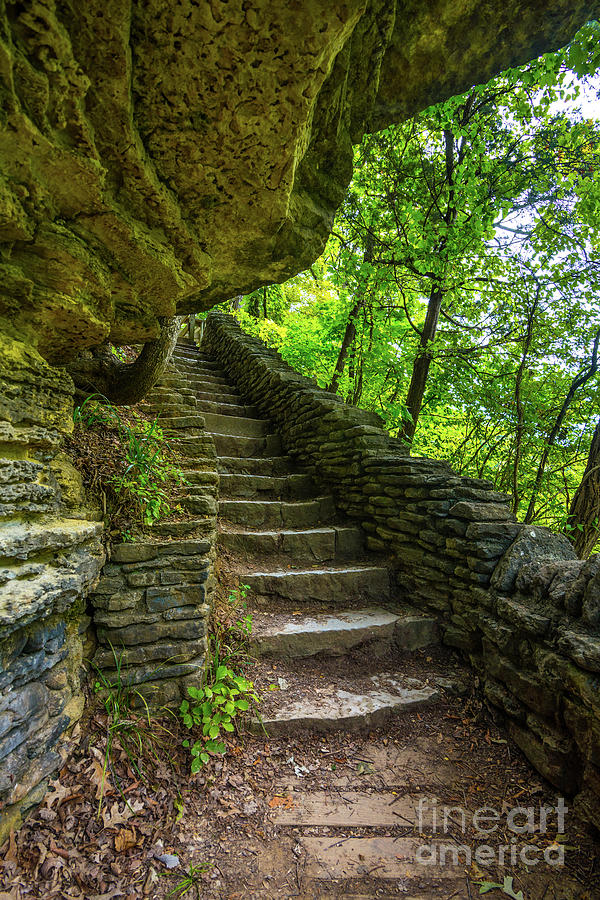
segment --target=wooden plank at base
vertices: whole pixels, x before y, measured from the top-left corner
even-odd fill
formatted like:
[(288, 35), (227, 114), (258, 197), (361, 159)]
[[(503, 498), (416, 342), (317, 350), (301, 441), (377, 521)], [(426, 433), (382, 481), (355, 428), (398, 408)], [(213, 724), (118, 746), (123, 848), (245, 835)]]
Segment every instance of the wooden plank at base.
[[(429, 832), (435, 827), (440, 835), (443, 831), (443, 812), (445, 808), (438, 798), (416, 794), (406, 794), (401, 796), (397, 793), (385, 792), (372, 793), (353, 791), (344, 791), (334, 794), (322, 790), (309, 793), (292, 793), (270, 815), (275, 824), (286, 826), (321, 826), (348, 827), (363, 826), (378, 827), (382, 826), (415, 827)], [(460, 809), (452, 807), (451, 817), (453, 822), (461, 816)]]
[(452, 842), (436, 842), (422, 838), (365, 837), (338, 839), (331, 837), (301, 837), (300, 842), (307, 854), (304, 876), (313, 879), (327, 880), (366, 877), (389, 879), (404, 879), (415, 882), (409, 885), (411, 889), (421, 888), (421, 883), (432, 887), (463, 875), (465, 868), (465, 852)]

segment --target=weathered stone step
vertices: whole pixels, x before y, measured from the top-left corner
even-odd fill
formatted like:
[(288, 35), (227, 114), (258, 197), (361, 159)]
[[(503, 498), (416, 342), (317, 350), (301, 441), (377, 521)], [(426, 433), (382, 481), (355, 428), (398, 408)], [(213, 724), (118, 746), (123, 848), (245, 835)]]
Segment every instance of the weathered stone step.
[(225, 499), (219, 501), (219, 512), (220, 516), (232, 523), (252, 528), (275, 528), (286, 527), (291, 529), (310, 527), (316, 524), (325, 522), (335, 514), (335, 507), (331, 497), (327, 496), (305, 501), (230, 500)]
[(324, 567), (320, 569), (297, 571), (281, 571), (250, 573), (243, 574), (244, 583), (248, 584), (255, 594), (272, 597), (279, 597), (296, 602), (330, 602), (333, 609), (343, 607), (346, 601), (357, 599), (381, 602), (390, 598), (390, 582), (388, 568), (375, 566), (355, 566), (343, 568)]
[(238, 456), (242, 458), (251, 457), (264, 453), (271, 456), (275, 456), (281, 454), (281, 441), (279, 436), (275, 434), (269, 434), (263, 437), (240, 436), (211, 432), (218, 456)]
[(228, 392), (201, 390), (192, 392), (194, 397), (200, 402), (202, 401), (206, 401), (214, 403), (221, 403), (241, 405), (242, 398), (240, 394), (236, 392), (231, 388)]
[(227, 434), (236, 436), (259, 437), (265, 437), (272, 429), (272, 425), (266, 419), (258, 419), (227, 415), (223, 415), (212, 413), (205, 413), (204, 415), (206, 428), (210, 433), (223, 435)]
[(155, 416), (160, 420), (161, 428), (163, 418), (174, 418), (182, 416), (190, 416), (196, 414), (196, 407), (192, 405), (176, 404), (171, 405), (160, 402), (140, 404), (139, 408), (150, 415)]
[(187, 482), (188, 482), (192, 485), (208, 485), (217, 486), (220, 480), (218, 474), (212, 470), (194, 469), (183, 469), (182, 473)]
[(177, 371), (183, 374), (186, 378), (193, 377), (201, 377), (218, 378), (227, 381), (227, 375), (222, 368), (216, 367), (210, 367), (194, 361), (186, 362), (177, 360), (176, 365)]
[(194, 437), (189, 437), (171, 438), (169, 442), (170, 447), (177, 452), (183, 457), (190, 460), (189, 467), (207, 467), (215, 464), (215, 454), (213, 438), (204, 431), (200, 436)]
[(360, 556), (363, 551), (363, 535), (358, 527), (348, 526), (332, 526), (299, 530), (265, 531), (221, 531), (219, 535), (219, 544), (234, 553), (250, 557), (265, 557), (272, 554), (286, 554), (298, 562), (313, 561), (322, 562), (328, 560)]
[(321, 653), (339, 656), (366, 642), (375, 641), (388, 647), (393, 646), (395, 629), (398, 617), (394, 612), (375, 607), (343, 611), (333, 614), (319, 614), (304, 616), (280, 613), (271, 614), (263, 613), (254, 614), (250, 645), (252, 653), (262, 656), (277, 656), (289, 658), (305, 658)]
[(189, 373), (186, 378), (188, 385), (197, 387), (201, 389), (203, 385), (210, 386), (216, 390), (220, 388), (228, 391), (232, 389), (233, 387), (230, 380), (225, 377), (221, 377), (213, 374), (201, 375)]
[(218, 401), (199, 400), (201, 401), (195, 401), (198, 409), (205, 413), (211, 413), (223, 416), (234, 416), (248, 418), (259, 418), (260, 415), (256, 407), (241, 404), (225, 403)]
[(258, 655), (269, 655), (290, 658), (306, 658), (321, 653), (331, 656), (340, 656), (367, 642), (376, 642), (376, 654), (393, 648), (403, 651), (412, 651), (432, 645), (438, 639), (436, 623), (434, 618), (374, 607), (341, 611), (336, 613), (318, 613), (305, 616), (277, 611), (273, 613), (261, 612), (254, 614), (251, 641), (252, 651)]
[(219, 456), (218, 463), (218, 469), (221, 474), (248, 474), (268, 476), (275, 476), (285, 474), (292, 472), (292, 464), (290, 458), (286, 456), (262, 457), (254, 458), (250, 457), (246, 458)]
[(268, 499), (296, 499), (305, 498), (315, 493), (315, 486), (311, 477), (304, 474), (293, 474), (281, 476), (270, 476), (239, 474), (224, 474), (220, 478), (221, 489), (220, 493), (223, 498)]
[(181, 429), (196, 429), (202, 431), (205, 427), (205, 420), (204, 416), (194, 415), (186, 415), (188, 416), (165, 417), (161, 417), (160, 426), (165, 430), (177, 431)]
[(202, 492), (197, 493), (190, 491), (180, 502), (182, 507), (187, 511), (195, 515), (204, 516), (213, 516), (217, 511), (217, 503), (216, 498), (207, 494), (207, 490), (205, 487)]
[(177, 390), (165, 387), (159, 384), (146, 396), (145, 401), (148, 402), (180, 403), (184, 401), (196, 405), (196, 400), (195, 393), (190, 389), (184, 386), (181, 387)]
[[(412, 678), (405, 678), (387, 673), (357, 679), (355, 688), (351, 679), (344, 679), (345, 688), (337, 687), (326, 678), (321, 678), (316, 674), (311, 678), (304, 673), (305, 695), (302, 699), (292, 700), (285, 689), (270, 694), (264, 699), (265, 706), (261, 711), (262, 723), (269, 734), (291, 733), (296, 735), (299, 728), (319, 732), (369, 729), (383, 725), (393, 714), (413, 711), (435, 703), (441, 696), (440, 689)], [(293, 679), (281, 665), (277, 670), (284, 684)], [(253, 727), (260, 727), (257, 721)]]

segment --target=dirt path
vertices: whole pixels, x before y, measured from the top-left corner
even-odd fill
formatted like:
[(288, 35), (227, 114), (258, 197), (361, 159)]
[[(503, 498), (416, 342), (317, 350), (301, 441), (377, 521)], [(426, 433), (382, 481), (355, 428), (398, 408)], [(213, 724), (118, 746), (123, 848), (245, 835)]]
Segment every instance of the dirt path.
[[(557, 807), (557, 793), (539, 779), (516, 748), (498, 732), (475, 700), (449, 697), (429, 710), (400, 717), (367, 735), (305, 735), (274, 739), (250, 735), (233, 738), (227, 755), (196, 776), (187, 776), (188, 760), (175, 733), (169, 748), (174, 768), (168, 764), (166, 751), (147, 767), (148, 781), (139, 781), (123, 754), (116, 754), (115, 768), (131, 809), (127, 809), (109, 774), (100, 819), (96, 818), (103, 757), (104, 723), (99, 715), (86, 724), (96, 734), (83, 738), (42, 807), (2, 851), (1, 898), (71, 898), (81, 900), (164, 898), (180, 884), (183, 888), (170, 896), (206, 898), (348, 898), (401, 897), (412, 900), (479, 897), (479, 882), (513, 878), (514, 895), (522, 889), (524, 900), (596, 900), (600, 895), (599, 844), (584, 830), (573, 811), (565, 812), (564, 833), (557, 833), (557, 814), (547, 814), (547, 829), (540, 829), (540, 806)], [(518, 834), (508, 826), (509, 812), (518, 806), (534, 810), (535, 833)], [(475, 833), (473, 814), (485, 806), (498, 813), (498, 828), (491, 835)], [(487, 853), (497, 861), (500, 846), (516, 847), (516, 861), (506, 850), (504, 865), (478, 865), (473, 854), (484, 844), (492, 849)], [(418, 849), (425, 861), (436, 847), (436, 866), (415, 862)], [(534, 865), (527, 871), (519, 856), (525, 845)], [(177, 865), (170, 871), (160, 857), (167, 853), (177, 857)], [(544, 849), (553, 863), (558, 860), (564, 846), (564, 866), (550, 865), (543, 859)], [(186, 894), (183, 890), (190, 866), (198, 866)], [(511, 895), (497, 889), (484, 896), (503, 898)], [(439, 866), (440, 847), (444, 847), (446, 865)], [(437, 831), (433, 829), (432, 808), (437, 809)], [(516, 816), (511, 824), (517, 829), (525, 820)], [(443, 819), (444, 807), (449, 809), (446, 832)], [(422, 829), (419, 833), (419, 802), (421, 798)], [(489, 830), (491, 820), (475, 822)]]

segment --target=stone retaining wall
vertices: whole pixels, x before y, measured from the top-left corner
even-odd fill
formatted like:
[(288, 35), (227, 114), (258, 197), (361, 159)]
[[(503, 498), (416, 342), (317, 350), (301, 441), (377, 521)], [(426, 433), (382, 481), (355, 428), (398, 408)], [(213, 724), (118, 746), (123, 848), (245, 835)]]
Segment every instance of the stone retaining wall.
[(183, 373), (172, 359), (159, 382), (145, 400), (146, 412), (163, 418), (163, 432), (166, 441), (179, 452), (189, 481), (183, 503), (194, 518), (156, 523), (143, 541), (114, 545), (100, 581), (91, 596), (98, 648), (92, 662), (109, 681), (117, 678), (116, 661), (121, 661), (120, 677), (134, 687), (151, 707), (178, 706), (189, 684), (197, 684), (202, 676), (207, 646), (207, 625), (215, 584), (216, 527), (218, 480), (215, 445), (211, 435), (204, 430), (204, 418), (196, 413), (194, 396)]
[(63, 438), (72, 428), (72, 382), (62, 371), (52, 368), (26, 343), (2, 335), (0, 345), (0, 845), (11, 827), (18, 827), (26, 810), (43, 798), (48, 779), (62, 766), (65, 732), (81, 714), (84, 702), (80, 682), (85, 635), (90, 621), (85, 608), (85, 596), (98, 577), (104, 557), (100, 541), (102, 528), (86, 507), (80, 477), (60, 448)]
[(407, 601), (420, 608), (437, 614), (444, 643), (463, 651), (477, 672), (488, 701), (503, 715), (511, 735), (538, 770), (562, 792), (573, 795), (586, 818), (597, 822), (600, 818), (600, 560), (596, 557), (585, 563), (578, 561), (568, 541), (543, 528), (521, 525), (511, 515), (506, 496), (496, 492), (490, 482), (457, 476), (446, 463), (407, 456), (403, 445), (384, 431), (378, 416), (349, 406), (294, 371), (272, 350), (242, 331), (232, 317), (211, 312), (204, 328), (204, 347), (219, 360), (251, 403), (273, 420), (286, 449), (334, 495), (339, 510), (362, 523), (370, 549), (389, 553)]

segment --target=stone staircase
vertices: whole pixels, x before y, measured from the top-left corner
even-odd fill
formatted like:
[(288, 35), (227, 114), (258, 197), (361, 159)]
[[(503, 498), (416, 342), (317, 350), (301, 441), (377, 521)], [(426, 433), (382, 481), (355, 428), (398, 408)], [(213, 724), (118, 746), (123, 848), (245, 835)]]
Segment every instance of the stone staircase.
[[(311, 477), (286, 456), (270, 422), (260, 417), (215, 361), (200, 352), (191, 342), (179, 341), (171, 360), (178, 374), (165, 377), (151, 399), (159, 407), (163, 429), (174, 436), (185, 429), (186, 440), (193, 442), (195, 425), (200, 426), (201, 416), (216, 445), (220, 485), (218, 511), (218, 541), (232, 571), (251, 590), (249, 610), (253, 618), (251, 645), (253, 653), (264, 661), (257, 666), (256, 687), (267, 687), (261, 711), (264, 724), (270, 734), (292, 730), (301, 725), (318, 730), (368, 727), (384, 722), (389, 715), (431, 704), (440, 696), (442, 679), (399, 676), (398, 655), (437, 643), (435, 619), (404, 609), (397, 599), (386, 561), (365, 553), (361, 529), (338, 518), (332, 497), (322, 492)], [(185, 504), (195, 512), (194, 477), (203, 477), (192, 469), (185, 473), (193, 488)], [(318, 655), (319, 665), (309, 658)]]

